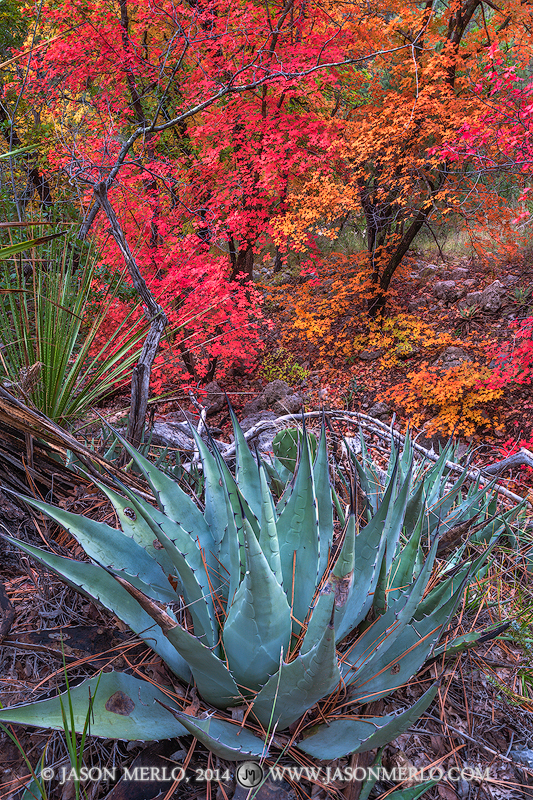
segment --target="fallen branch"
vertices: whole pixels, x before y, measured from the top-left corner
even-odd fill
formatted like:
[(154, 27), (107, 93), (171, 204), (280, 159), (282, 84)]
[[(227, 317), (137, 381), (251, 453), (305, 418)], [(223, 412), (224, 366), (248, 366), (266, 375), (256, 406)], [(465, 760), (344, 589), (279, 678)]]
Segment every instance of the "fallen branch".
[[(338, 419), (348, 419), (364, 428), (369, 430), (382, 438), (390, 440), (394, 438), (398, 443), (403, 444), (405, 440), (404, 436), (384, 423), (368, 415), (357, 412), (341, 411), (332, 410), (325, 412), (328, 417)], [(302, 421), (300, 420), (322, 417), (322, 411), (284, 415), (273, 420), (264, 420), (258, 423), (244, 433), (245, 439), (250, 440), (260, 433), (273, 427), (278, 427), (285, 423)], [(498, 474), (509, 466), (510, 458), (481, 469), (473, 468), (467, 468), (466, 474), (468, 479), (475, 481), (479, 479), (484, 486), (492, 480), (484, 475)], [(533, 506), (533, 500), (529, 496), (524, 498), (512, 492), (500, 484), (496, 483), (493, 488), (499, 493), (516, 503), (521, 503), (524, 499)], [(439, 456), (415, 442), (411, 443), (415, 450), (434, 462), (438, 460)], [(451, 472), (462, 473), (466, 470), (464, 466), (451, 461), (446, 461), (446, 466)], [(235, 443), (231, 443), (221, 454), (225, 460), (235, 454)], [(531, 463), (527, 461), (514, 462), (513, 467), (517, 463), (527, 463), (533, 466), (533, 455), (523, 448), (521, 452), (527, 453), (531, 459)]]
[(491, 475), (498, 475), (507, 470), (522, 465), (533, 467), (533, 453), (529, 450), (525, 448), (521, 448), (518, 452), (498, 462), (483, 468), (484, 473)]

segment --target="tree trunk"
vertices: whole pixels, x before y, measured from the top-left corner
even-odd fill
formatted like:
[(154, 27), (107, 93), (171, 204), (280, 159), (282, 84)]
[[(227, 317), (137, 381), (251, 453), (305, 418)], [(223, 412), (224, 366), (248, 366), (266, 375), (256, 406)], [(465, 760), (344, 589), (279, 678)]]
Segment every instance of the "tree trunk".
[[(235, 247), (230, 245), (230, 254), (232, 265), (232, 271), (230, 277), (230, 281), (240, 280), (244, 283), (252, 282), (253, 278), (253, 268), (254, 264), (253, 255), (253, 246), (251, 242), (247, 242), (245, 249), (240, 249), (237, 253)], [(242, 277), (238, 278), (239, 274)]]
[(127, 434), (128, 439), (135, 447), (140, 444), (147, 409), (149, 386), (152, 365), (156, 354), (163, 331), (168, 321), (161, 306), (157, 302), (149, 290), (126, 241), (124, 233), (108, 198), (106, 182), (101, 182), (94, 190), (100, 206), (104, 211), (110, 223), (112, 234), (123, 255), (134, 286), (145, 305), (145, 313), (150, 323), (150, 329), (142, 350), (139, 360), (133, 370), (131, 393), (131, 404)]

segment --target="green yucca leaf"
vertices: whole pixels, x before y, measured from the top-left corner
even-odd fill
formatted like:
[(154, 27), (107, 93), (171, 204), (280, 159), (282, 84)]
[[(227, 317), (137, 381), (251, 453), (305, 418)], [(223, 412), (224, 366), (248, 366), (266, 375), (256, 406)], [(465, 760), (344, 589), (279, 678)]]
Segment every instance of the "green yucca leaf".
[(63, 230), (63, 232), (43, 236), (10, 245), (0, 248), (0, 260), (5, 260), (12, 257), (14, 255), (29, 249), (36, 247), (66, 234)]

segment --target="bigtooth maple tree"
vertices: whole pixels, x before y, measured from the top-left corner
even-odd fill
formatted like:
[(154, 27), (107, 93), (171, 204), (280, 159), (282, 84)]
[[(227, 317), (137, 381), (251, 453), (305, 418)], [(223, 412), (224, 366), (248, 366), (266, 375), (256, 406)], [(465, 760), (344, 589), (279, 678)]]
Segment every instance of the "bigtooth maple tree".
[[(511, 0), (496, 5), (482, 0), (454, 0), (446, 5), (429, 0), (424, 3), (375, 3), (367, 9), (367, 36), (381, 43), (382, 53), (365, 66), (337, 70), (338, 80), (323, 113), (331, 115), (331, 127), (337, 130), (326, 156), (333, 166), (328, 175), (313, 173), (306, 182), (293, 185), (287, 198), (288, 210), (275, 221), (278, 237), (289, 247), (312, 247), (312, 231), (324, 227), (324, 219), (333, 224), (348, 213), (360, 220), (366, 236), (366, 250), (352, 265), (353, 285), (349, 292), (350, 275), (342, 277), (342, 297), (353, 304), (361, 290), (361, 270), (365, 271), (371, 286), (367, 309), (374, 316), (384, 312), (391, 280), (420, 231), (430, 226), (432, 217), (452, 212), (463, 217), (467, 224), (495, 228), (497, 223), (508, 222), (516, 215), (508, 209), (508, 199), (499, 193), (491, 175), (479, 172), (478, 165), (464, 161), (460, 169), (441, 145), (454, 140), (465, 125), (475, 125), (485, 112), (484, 98), (475, 90), (487, 64), (492, 62), (495, 42), (509, 47), (515, 64), (526, 65), (531, 51), (531, 7)], [(315, 324), (322, 329), (332, 321), (326, 304), (316, 308), (322, 319)]]
[[(442, 153), (458, 170), (471, 163), (479, 175), (505, 175), (514, 188), (515, 199), (520, 186), (522, 190), (513, 206), (513, 222), (526, 241), (530, 241), (532, 210), (530, 197), (533, 168), (533, 83), (529, 64), (524, 65), (516, 59), (514, 48), (500, 47), (496, 41), (491, 48), (490, 61), (475, 87), (475, 92), (483, 106), (483, 112), (474, 123), (465, 123), (460, 129), (457, 136), (443, 145)], [(493, 390), (501, 387), (531, 384), (533, 376), (533, 317), (526, 311), (525, 315), (510, 325), (510, 341), (495, 348), (492, 353), (495, 364), (489, 384)], [(522, 287), (523, 295), (516, 298), (518, 306), (520, 299), (525, 311), (529, 304), (529, 287)]]
[[(113, 272), (127, 261), (155, 298), (149, 306), (153, 326), (152, 347), (144, 356), (144, 387), (155, 356), (155, 390), (185, 374), (192, 381), (211, 379), (218, 362), (251, 361), (259, 348), (257, 295), (248, 283), (252, 273), (254, 249), (270, 234), (270, 217), (283, 206), (292, 174), (308, 170), (321, 160), (312, 139), (328, 135), (328, 126), (300, 98), (315, 98), (335, 79), (334, 66), (372, 57), (374, 44), (358, 33), (365, 28), (358, 4), (346, 5), (341, 12), (335, 3), (286, 0), (282, 3), (218, 0), (214, 2), (102, 0), (45, 1), (42, 6), (39, 44), (25, 58), (24, 78), (15, 70), (4, 86), (4, 108), (19, 109), (39, 100), (41, 118), (55, 134), (47, 144), (47, 166), (62, 173), (78, 190), (84, 213), (82, 236), (95, 229), (102, 243), (104, 264)], [(156, 356), (163, 311), (174, 332)], [(103, 205), (108, 209), (107, 220), (100, 212)]]

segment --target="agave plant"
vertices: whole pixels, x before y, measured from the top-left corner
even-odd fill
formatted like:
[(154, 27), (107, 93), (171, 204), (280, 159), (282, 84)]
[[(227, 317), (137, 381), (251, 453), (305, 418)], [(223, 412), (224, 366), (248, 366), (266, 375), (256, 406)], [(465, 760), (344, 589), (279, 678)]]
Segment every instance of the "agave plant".
[[(185, 714), (169, 693), (136, 676), (118, 672), (104, 673), (70, 690), (73, 723), (81, 732), (91, 708), (91, 735), (148, 741), (191, 733), (220, 758), (238, 760), (262, 757), (282, 738), (274, 736), (298, 722), (290, 742), (309, 755), (328, 760), (382, 746), (408, 728), (430, 704), (437, 690), (434, 685), (410, 708), (396, 715), (358, 717), (357, 709), (404, 686), (430, 656), (441, 654), (438, 644), (471, 575), (478, 569), (512, 513), (494, 519), (491, 493), (477, 485), (464, 491), (465, 474), (450, 486), (446, 463), (448, 449), (430, 469), (415, 469), (409, 439), (400, 454), (394, 447), (386, 475), (375, 470), (363, 445), (361, 461), (353, 458), (366, 499), (366, 524), (359, 528), (353, 504), (344, 511), (331, 485), (326, 440), (323, 428), (313, 464), (308, 435), (302, 435), (297, 468), (293, 476), (277, 458), (271, 465), (254, 458), (233, 415), (237, 451), (235, 477), (217, 451), (195, 436), (203, 467), (205, 489), (202, 509), (179, 485), (122, 439), (122, 443), (151, 486), (158, 508), (120, 483), (118, 492), (98, 484), (115, 508), (122, 531), (30, 498), (26, 502), (66, 528), (83, 547), (92, 562), (78, 562), (6, 537), (79, 591), (109, 609), (152, 647), (180, 680), (194, 683), (209, 712), (197, 717)], [(492, 517), (477, 537), (488, 542), (486, 553), (470, 562), (458, 562), (436, 583), (434, 570), (439, 534), (466, 520)], [(0, 711), (0, 720), (59, 729), (63, 728), (59, 697)], [(325, 724), (309, 710), (335, 692), (342, 698), (344, 712)], [(248, 725), (234, 721), (224, 710), (244, 705)], [(288, 479), (279, 500), (270, 489)], [(334, 523), (343, 534), (334, 538)], [(445, 647), (461, 646), (456, 639)]]

